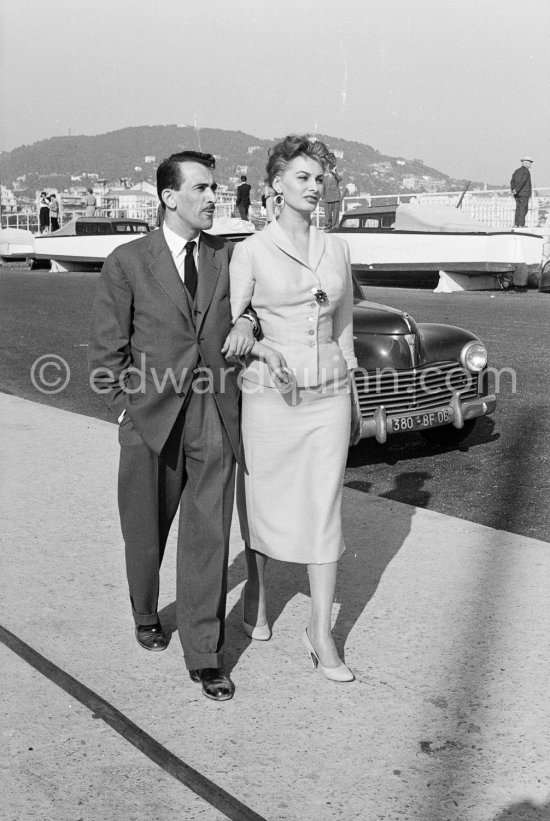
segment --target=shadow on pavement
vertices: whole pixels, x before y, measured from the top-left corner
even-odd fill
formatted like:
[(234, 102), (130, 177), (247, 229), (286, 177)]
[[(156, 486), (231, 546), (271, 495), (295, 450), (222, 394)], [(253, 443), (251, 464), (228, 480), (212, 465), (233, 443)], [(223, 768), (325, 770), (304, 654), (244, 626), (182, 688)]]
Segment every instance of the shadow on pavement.
[[(430, 493), (424, 489), (424, 484), (432, 478), (432, 474), (425, 471), (411, 471), (398, 474), (394, 479), (394, 487), (388, 492), (379, 494), (379, 498), (385, 498), (414, 506), (423, 508), (427, 507), (431, 497)], [(361, 480), (346, 482), (346, 487), (368, 493), (373, 485), (369, 482), (365, 482)]]
[(349, 451), (347, 463), (347, 468), (354, 468), (380, 464), (394, 465), (402, 461), (459, 451), (468, 452), (471, 448), (497, 441), (500, 437), (500, 433), (494, 431), (496, 422), (490, 417), (484, 417), (479, 420), (471, 434), (461, 444), (443, 445), (436, 445), (429, 443), (416, 433), (401, 434), (389, 437), (386, 443), (381, 445), (374, 439), (364, 439)]
[(526, 800), (505, 809), (496, 816), (493, 821), (550, 821), (550, 801), (543, 805), (533, 804), (530, 800)]
[[(395, 517), (389, 527), (378, 516), (374, 522), (365, 520), (354, 493), (344, 498), (344, 531), (346, 543), (346, 550), (339, 561), (335, 598), (335, 603), (340, 607), (332, 630), (340, 656), (345, 657), (344, 648), (349, 635), (376, 591), (386, 568), (402, 546), (410, 531), (414, 508), (410, 507), (410, 514)], [(276, 632), (278, 620), (289, 603), (299, 594), (309, 599), (309, 585), (306, 565), (269, 560), (266, 572), (268, 621)], [(236, 665), (250, 643), (242, 632), (240, 601), (226, 616), (226, 633), (242, 637), (237, 646), (230, 642), (226, 650), (226, 664), (229, 670)], [(232, 590), (247, 579), (244, 549), (235, 558), (228, 568), (228, 589)], [(295, 635), (299, 636), (306, 624), (294, 625)]]

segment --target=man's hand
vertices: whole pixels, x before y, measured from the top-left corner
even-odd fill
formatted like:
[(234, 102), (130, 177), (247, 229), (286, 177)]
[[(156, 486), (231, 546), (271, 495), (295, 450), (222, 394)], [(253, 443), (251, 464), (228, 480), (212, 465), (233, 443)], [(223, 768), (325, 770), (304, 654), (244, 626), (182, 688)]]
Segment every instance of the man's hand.
[(240, 317), (236, 321), (227, 337), (221, 350), (226, 359), (242, 357), (246, 356), (250, 354), (254, 345), (253, 324), (250, 320)]

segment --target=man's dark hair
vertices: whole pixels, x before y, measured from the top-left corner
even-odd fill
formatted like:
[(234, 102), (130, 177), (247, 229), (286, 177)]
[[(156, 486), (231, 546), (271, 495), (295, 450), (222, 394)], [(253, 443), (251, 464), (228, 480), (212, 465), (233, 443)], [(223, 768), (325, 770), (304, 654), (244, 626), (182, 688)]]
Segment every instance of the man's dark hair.
[(242, 182), (246, 182), (247, 181), (247, 177), (246, 175), (242, 175), (240, 178)]
[(196, 162), (213, 169), (215, 168), (215, 159), (213, 155), (191, 150), (187, 150), (172, 154), (167, 158), (161, 161), (158, 167), (156, 176), (157, 182), (157, 192), (162, 209), (167, 208), (161, 196), (163, 190), (167, 188), (177, 190), (180, 188), (182, 182), (181, 167), (181, 163), (186, 162)]

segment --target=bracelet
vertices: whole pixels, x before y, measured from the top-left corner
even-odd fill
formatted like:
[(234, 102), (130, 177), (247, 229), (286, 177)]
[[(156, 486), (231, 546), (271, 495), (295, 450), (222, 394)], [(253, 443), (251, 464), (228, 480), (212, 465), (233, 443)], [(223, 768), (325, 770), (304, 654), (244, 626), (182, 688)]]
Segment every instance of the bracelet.
[(258, 334), (260, 329), (257, 321), (253, 315), (245, 312), (238, 318), (244, 318), (250, 321), (253, 325), (253, 333), (255, 337)]

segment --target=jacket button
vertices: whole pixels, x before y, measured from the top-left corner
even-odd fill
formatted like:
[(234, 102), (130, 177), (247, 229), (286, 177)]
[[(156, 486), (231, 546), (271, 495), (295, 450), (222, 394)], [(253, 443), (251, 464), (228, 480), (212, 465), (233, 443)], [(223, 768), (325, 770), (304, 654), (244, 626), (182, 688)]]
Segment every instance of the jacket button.
[(315, 347), (315, 342), (310, 342), (309, 344), (311, 348)]
[(310, 335), (314, 335), (315, 331), (312, 329), (307, 332)]

